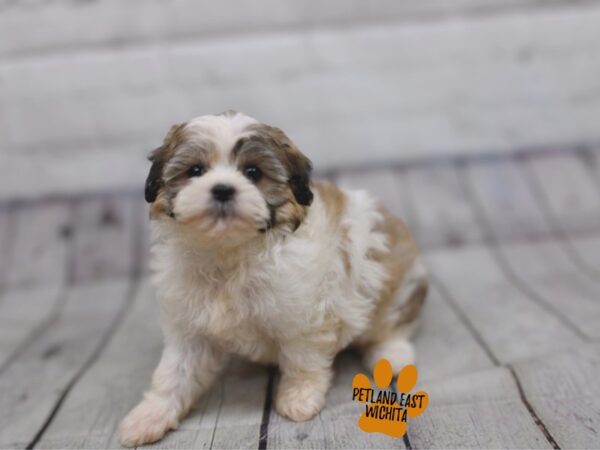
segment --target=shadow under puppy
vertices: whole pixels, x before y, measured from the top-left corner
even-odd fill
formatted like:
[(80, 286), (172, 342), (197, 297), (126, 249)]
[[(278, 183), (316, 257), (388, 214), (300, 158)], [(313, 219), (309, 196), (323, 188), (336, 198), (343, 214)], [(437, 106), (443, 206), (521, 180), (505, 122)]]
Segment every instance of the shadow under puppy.
[(256, 362), (279, 365), (281, 375), (275, 398), (275, 410), (296, 422), (311, 419), (322, 409), (332, 377), (332, 362), (338, 352), (352, 344), (361, 350), (370, 368), (378, 358), (387, 357), (396, 371), (414, 360), (414, 351), (409, 341), (428, 287), (415, 243), (404, 224), (364, 191), (344, 191), (328, 183), (310, 181), (311, 162), (280, 129), (268, 126), (240, 113), (230, 112), (204, 116), (171, 128), (162, 145), (149, 156), (152, 163), (145, 190), (153, 226), (152, 262), (153, 281), (161, 304), (165, 347), (148, 393), (120, 424), (121, 444), (131, 447), (156, 441), (176, 426), (214, 381), (228, 354), (235, 353)]

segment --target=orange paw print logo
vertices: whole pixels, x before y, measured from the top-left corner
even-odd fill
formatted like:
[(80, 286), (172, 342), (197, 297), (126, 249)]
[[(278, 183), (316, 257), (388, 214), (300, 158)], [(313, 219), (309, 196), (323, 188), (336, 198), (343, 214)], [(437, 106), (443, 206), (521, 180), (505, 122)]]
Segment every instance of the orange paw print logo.
[(413, 365), (408, 365), (403, 368), (398, 375), (396, 385), (396, 391), (389, 390), (393, 377), (392, 365), (385, 359), (379, 359), (374, 368), (373, 375), (378, 391), (373, 389), (369, 380), (364, 374), (360, 373), (353, 378), (353, 400), (364, 404), (365, 408), (358, 422), (360, 429), (365, 432), (377, 432), (398, 438), (403, 436), (406, 432), (408, 418), (414, 418), (422, 414), (428, 406), (428, 394), (422, 390), (410, 395), (409, 391), (415, 387), (418, 376), (417, 368)]

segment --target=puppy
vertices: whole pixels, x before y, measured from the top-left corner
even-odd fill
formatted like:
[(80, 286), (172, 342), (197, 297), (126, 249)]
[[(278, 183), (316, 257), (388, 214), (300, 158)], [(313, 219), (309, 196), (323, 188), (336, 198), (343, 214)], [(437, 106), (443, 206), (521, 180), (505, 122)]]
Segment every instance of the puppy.
[(153, 226), (152, 267), (154, 282), (163, 313), (164, 350), (150, 389), (120, 425), (121, 444), (130, 447), (157, 441), (170, 429), (174, 429), (216, 377), (228, 354), (237, 354), (256, 362), (279, 365), (281, 375), (274, 402), (278, 413), (296, 422), (311, 419), (323, 408), (332, 377), (332, 361), (339, 351), (351, 345), (362, 351), (369, 368), (381, 357), (389, 359), (395, 371), (413, 361), (414, 353), (409, 340), (427, 292), (427, 279), (415, 243), (404, 224), (363, 191), (345, 191), (325, 182), (311, 182), (311, 162), (280, 129), (259, 122), (241, 113), (232, 112), (203, 116), (171, 128), (162, 145), (149, 155), (152, 163), (145, 190)]

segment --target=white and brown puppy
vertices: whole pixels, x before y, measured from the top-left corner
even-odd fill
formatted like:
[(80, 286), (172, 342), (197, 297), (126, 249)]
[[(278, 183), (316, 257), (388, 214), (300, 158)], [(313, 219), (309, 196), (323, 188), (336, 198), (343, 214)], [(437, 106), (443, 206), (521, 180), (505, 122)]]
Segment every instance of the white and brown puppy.
[(120, 438), (125, 447), (157, 441), (180, 421), (217, 376), (227, 354), (236, 354), (257, 362), (279, 365), (281, 375), (275, 398), (276, 411), (297, 422), (311, 419), (322, 409), (332, 377), (332, 361), (338, 352), (351, 344), (363, 351), (369, 367), (380, 357), (388, 358), (396, 371), (414, 359), (413, 348), (408, 341), (427, 290), (426, 275), (419, 260), (416, 245), (403, 223), (384, 209), (364, 191), (344, 191), (328, 183), (310, 182), (311, 163), (280, 129), (268, 126), (240, 113), (228, 112), (218, 115), (202, 116), (171, 128), (162, 145), (151, 154), (152, 167), (146, 185), (146, 199), (149, 203), (154, 235), (152, 258), (153, 280), (162, 306), (165, 347), (150, 389), (120, 425)]

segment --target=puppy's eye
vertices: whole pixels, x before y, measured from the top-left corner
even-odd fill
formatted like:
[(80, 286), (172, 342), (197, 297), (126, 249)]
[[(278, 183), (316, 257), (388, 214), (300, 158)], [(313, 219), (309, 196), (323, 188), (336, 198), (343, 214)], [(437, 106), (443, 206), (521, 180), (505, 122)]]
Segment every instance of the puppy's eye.
[(205, 168), (201, 165), (196, 164), (190, 167), (187, 173), (189, 177), (197, 177), (202, 176), (205, 172)]
[(255, 182), (259, 180), (262, 176), (262, 174), (261, 170), (257, 167), (253, 165), (249, 165), (244, 168), (243, 172), (246, 177), (251, 180)]

